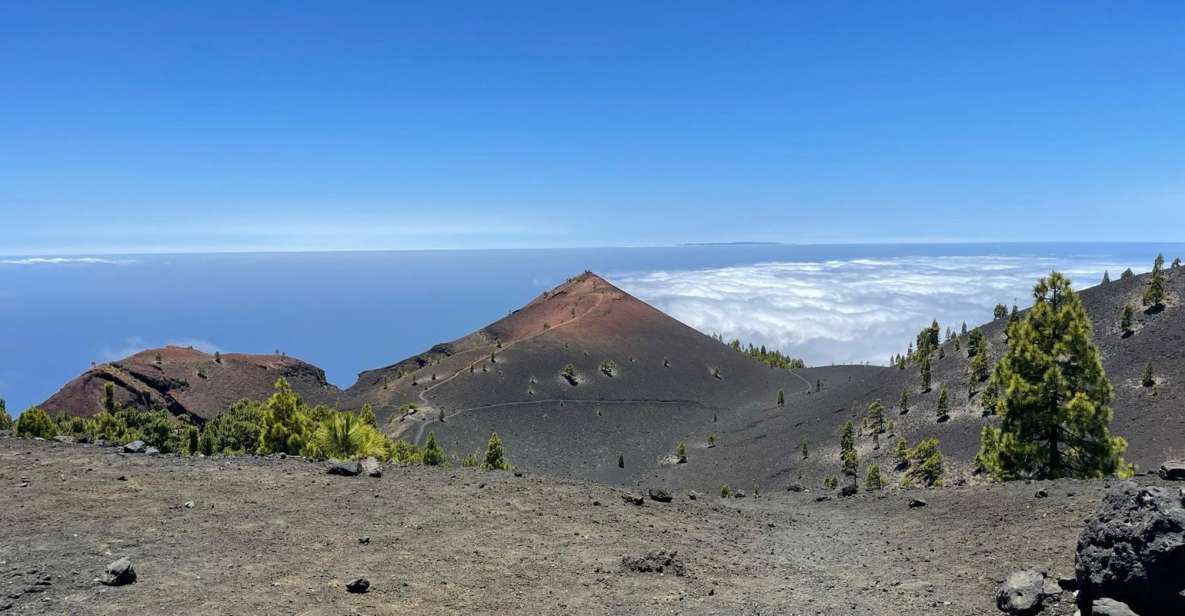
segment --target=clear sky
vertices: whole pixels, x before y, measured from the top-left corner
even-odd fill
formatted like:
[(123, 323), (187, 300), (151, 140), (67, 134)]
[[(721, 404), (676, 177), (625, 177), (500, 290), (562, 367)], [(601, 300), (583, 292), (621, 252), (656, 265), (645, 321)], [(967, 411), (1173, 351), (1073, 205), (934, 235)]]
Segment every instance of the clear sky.
[(704, 241), (1185, 240), (1185, 2), (1166, 2), (611, 3), (281, 2), (8, 2), (0, 10), (0, 253), (17, 255), (181, 251), (648, 245)]

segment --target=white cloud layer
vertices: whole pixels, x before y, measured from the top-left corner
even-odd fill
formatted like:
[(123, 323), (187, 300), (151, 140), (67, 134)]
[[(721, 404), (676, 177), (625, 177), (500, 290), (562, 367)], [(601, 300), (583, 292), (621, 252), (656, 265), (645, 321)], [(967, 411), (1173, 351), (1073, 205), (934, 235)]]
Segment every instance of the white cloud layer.
[(942, 327), (958, 328), (965, 320), (969, 327), (989, 321), (996, 303), (1029, 305), (1034, 282), (1055, 269), (1068, 275), (1079, 289), (1097, 284), (1106, 269), (1115, 277), (1130, 264), (1099, 261), (1025, 257), (982, 256), (978, 257), (912, 257), (816, 262), (777, 262), (690, 271), (662, 271), (617, 274), (611, 278), (622, 288), (698, 330), (782, 350), (815, 366), (836, 363), (886, 363), (892, 354), (904, 351), (918, 331), (936, 317)]
[(83, 264), (127, 265), (135, 261), (128, 259), (116, 259), (92, 257), (34, 257), (32, 258), (8, 259), (0, 259), (0, 264), (11, 265), (60, 265)]

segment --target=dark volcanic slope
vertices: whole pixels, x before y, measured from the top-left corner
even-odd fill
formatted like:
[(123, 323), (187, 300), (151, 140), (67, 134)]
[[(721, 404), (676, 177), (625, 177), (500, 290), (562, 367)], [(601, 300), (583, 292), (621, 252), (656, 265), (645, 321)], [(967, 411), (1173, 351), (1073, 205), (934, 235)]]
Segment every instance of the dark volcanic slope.
[[(289, 357), (225, 355), (220, 365), (210, 356), (188, 349), (165, 349), (159, 367), (151, 351), (87, 372), (45, 403), (47, 408), (86, 414), (96, 410), (104, 381), (117, 382), (120, 400), (208, 417), (241, 397), (266, 397), (277, 377), (284, 375), (307, 400), (352, 408), (373, 404), (388, 433), (420, 441), (432, 430), (455, 458), (480, 450), (493, 430), (502, 435), (513, 462), (527, 469), (615, 483), (659, 483), (716, 491), (723, 484), (744, 488), (777, 489), (797, 480), (812, 486), (839, 469), (837, 432), (846, 420), (861, 420), (870, 401), (881, 399), (894, 426), (875, 451), (870, 437), (858, 441), (862, 469), (875, 460), (897, 481), (890, 456), (897, 439), (940, 438), (951, 482), (968, 478), (983, 424), (978, 399), (967, 400), (965, 352), (946, 345), (944, 359), (933, 362), (933, 392), (921, 394), (917, 370), (852, 365), (789, 371), (769, 368), (678, 322), (588, 272), (566, 282), (503, 319), (469, 335), (393, 365), (362, 373), (354, 386), (342, 392), (327, 384), (319, 369)], [(1124, 302), (1138, 307), (1147, 275), (1088, 289), (1082, 293), (1116, 394), (1114, 432), (1129, 439), (1128, 459), (1147, 469), (1170, 457), (1185, 457), (1185, 413), (1181, 410), (1180, 386), (1185, 380), (1181, 357), (1185, 337), (1180, 300), (1185, 294), (1185, 270), (1168, 270), (1168, 307), (1159, 314), (1137, 313), (1137, 333), (1121, 338), (1117, 323)], [(946, 385), (952, 401), (951, 420), (940, 424), (934, 414), (938, 392)], [(983, 325), (997, 358), (1004, 349), (1003, 321)], [(1158, 386), (1142, 388), (1138, 377), (1149, 358), (1155, 363)], [(903, 389), (910, 390), (911, 412), (901, 416), (896, 405)], [(670, 458), (679, 442), (686, 443), (688, 463), (672, 464)], [(560, 374), (567, 363), (575, 366), (575, 386)], [(412, 403), (419, 408), (405, 418), (398, 409)], [(786, 391), (786, 407), (774, 404), (779, 389)], [(607, 359), (615, 364), (610, 376), (599, 368)], [(804, 461), (799, 448), (805, 440), (810, 454)], [(810, 391), (817, 379), (823, 390)]]
[(142, 352), (119, 361), (97, 365), (69, 383), (40, 406), (51, 413), (63, 412), (84, 417), (100, 412), (105, 383), (115, 383), (115, 395), (117, 403), (145, 408), (164, 408), (175, 414), (186, 414), (202, 420), (211, 418), (235, 402), (244, 398), (261, 399), (270, 395), (278, 378), (285, 377), (297, 392), (313, 403), (334, 401), (339, 391), (327, 382), (321, 369), (296, 359), (275, 355), (224, 354), (219, 358), (190, 348), (166, 347)]

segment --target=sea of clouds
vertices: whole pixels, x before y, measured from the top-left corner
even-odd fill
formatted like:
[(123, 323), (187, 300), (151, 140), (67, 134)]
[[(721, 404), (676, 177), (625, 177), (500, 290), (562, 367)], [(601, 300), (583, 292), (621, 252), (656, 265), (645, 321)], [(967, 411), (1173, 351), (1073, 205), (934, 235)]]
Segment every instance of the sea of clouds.
[(970, 327), (990, 320), (996, 303), (1030, 305), (1033, 283), (1055, 269), (1069, 276), (1078, 290), (1098, 283), (1106, 269), (1116, 278), (1128, 266), (1140, 271), (1136, 264), (1109, 262), (1100, 260), (994, 256), (960, 257), (912, 257), (803, 262), (773, 262), (686, 271), (624, 272), (610, 277), (623, 289), (698, 330), (782, 350), (811, 364), (860, 363), (886, 364), (894, 353), (903, 352), (919, 330), (936, 318), (945, 332), (947, 325), (956, 329), (965, 321)]

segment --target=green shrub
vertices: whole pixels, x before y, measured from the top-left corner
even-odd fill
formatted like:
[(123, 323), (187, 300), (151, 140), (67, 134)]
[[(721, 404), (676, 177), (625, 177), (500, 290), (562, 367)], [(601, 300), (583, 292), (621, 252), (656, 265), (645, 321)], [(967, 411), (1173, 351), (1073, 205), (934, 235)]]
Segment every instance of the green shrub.
[(915, 484), (925, 486), (943, 486), (943, 458), (939, 448), (939, 443), (937, 439), (931, 438), (922, 441), (910, 451), (908, 456), (910, 467), (902, 483), (906, 485)]
[(264, 403), (260, 420), (261, 427), (257, 452), (262, 455), (276, 453), (301, 454), (307, 450), (312, 426), (306, 407), (284, 378), (279, 378), (275, 385), (276, 392)]
[(834, 475), (830, 475), (825, 478), (823, 484), (825, 489), (831, 490), (835, 490), (838, 486), (838, 479)]
[(366, 423), (349, 412), (336, 412), (329, 418), (319, 423), (308, 446), (304, 449), (315, 457), (343, 459), (356, 459), (368, 457), (385, 458), (387, 454), (386, 440), (373, 425)]
[(243, 400), (234, 404), (228, 409), (204, 425), (200, 449), (204, 455), (225, 454), (239, 454), (255, 452), (259, 444), (262, 427), (262, 407), (260, 403), (248, 400)]
[(869, 467), (866, 475), (865, 484), (867, 490), (872, 491), (878, 491), (882, 489), (885, 483), (885, 478), (881, 472), (879, 464), (872, 463)]
[(732, 495), (732, 491), (730, 487), (726, 485), (722, 485), (720, 495), (721, 493), (721, 498), (728, 498)]
[(681, 460), (686, 461), (686, 448), (684, 442), (678, 442), (676, 448), (676, 456)]
[(39, 408), (35, 407), (27, 410), (19, 416), (16, 422), (16, 434), (21, 437), (32, 438), (38, 437), (46, 439), (50, 439), (58, 435), (57, 426), (45, 411)]
[(13, 426), (13, 421), (6, 409), (6, 402), (2, 399), (0, 399), (0, 430), (12, 430)]

